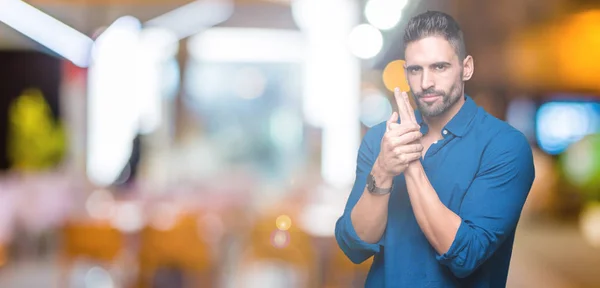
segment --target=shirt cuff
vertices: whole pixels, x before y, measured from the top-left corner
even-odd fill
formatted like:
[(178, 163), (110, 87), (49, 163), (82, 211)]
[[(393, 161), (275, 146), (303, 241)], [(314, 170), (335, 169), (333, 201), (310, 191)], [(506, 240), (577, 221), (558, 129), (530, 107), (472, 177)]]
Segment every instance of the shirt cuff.
[(350, 215), (349, 213), (346, 218), (345, 216), (344, 222), (347, 239), (350, 243), (351, 249), (366, 250), (376, 253), (380, 252), (380, 246), (383, 242), (384, 236), (383, 234), (381, 238), (377, 243), (368, 243), (360, 239), (353, 226)]
[(436, 257), (439, 262), (443, 264), (448, 266), (453, 263), (459, 266), (463, 265), (465, 261), (465, 256), (463, 252), (466, 248), (468, 244), (468, 235), (470, 228), (467, 223), (463, 220), (461, 223), (449, 250), (445, 253)]

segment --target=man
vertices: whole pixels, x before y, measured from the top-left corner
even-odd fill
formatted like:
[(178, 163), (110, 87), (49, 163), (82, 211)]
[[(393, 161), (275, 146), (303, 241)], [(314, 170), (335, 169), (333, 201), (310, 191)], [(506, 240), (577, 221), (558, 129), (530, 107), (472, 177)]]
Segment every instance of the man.
[(366, 287), (505, 287), (517, 223), (535, 176), (531, 149), (524, 135), (504, 122), (495, 118), (476, 105), (470, 97), (464, 94), (464, 82), (470, 79), (474, 71), (473, 58), (466, 54), (462, 31), (453, 18), (447, 14), (431, 11), (416, 16), (409, 21), (404, 38), (406, 76), (418, 110), (413, 112), (406, 93), (396, 89), (395, 96), (399, 113), (394, 112), (388, 121), (371, 128), (365, 135), (358, 152), (356, 179), (344, 213), (337, 222), (335, 234), (340, 247), (353, 262), (360, 263), (374, 255), (374, 260), (366, 282)]

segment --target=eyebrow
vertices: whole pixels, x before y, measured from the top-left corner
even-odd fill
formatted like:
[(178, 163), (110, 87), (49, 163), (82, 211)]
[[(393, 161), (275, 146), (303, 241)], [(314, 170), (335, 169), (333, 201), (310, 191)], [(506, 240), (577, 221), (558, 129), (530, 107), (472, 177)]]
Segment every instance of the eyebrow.
[(439, 61), (441, 62), (437, 62), (430, 65), (430, 67), (435, 66), (451, 66), (451, 63), (443, 61)]
[[(447, 66), (445, 67), (451, 66), (451, 63), (443, 61), (439, 61), (441, 62), (436, 62), (429, 65), (430, 67), (439, 66)], [(408, 67), (407, 65), (405, 69), (415, 69), (422, 68), (422, 66), (418, 65), (409, 65)]]

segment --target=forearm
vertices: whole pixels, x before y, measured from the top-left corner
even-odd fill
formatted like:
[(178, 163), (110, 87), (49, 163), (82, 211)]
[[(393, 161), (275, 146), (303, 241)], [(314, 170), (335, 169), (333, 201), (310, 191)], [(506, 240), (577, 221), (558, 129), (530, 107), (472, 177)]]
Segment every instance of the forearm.
[(461, 218), (449, 209), (442, 203), (427, 177), (420, 162), (416, 161), (409, 165), (405, 172), (405, 178), (408, 192), (414, 214), (421, 229), (430, 243), (440, 255), (448, 251), (453, 242), (461, 222)]
[[(351, 213), (351, 222), (359, 238), (365, 242), (370, 243), (377, 243), (381, 238), (385, 230), (387, 224), (388, 206), (390, 194), (382, 195), (373, 195), (365, 188), (361, 196)], [(374, 175), (377, 185), (382, 188), (392, 187), (393, 177), (382, 172), (376, 160), (376, 162), (371, 173)]]

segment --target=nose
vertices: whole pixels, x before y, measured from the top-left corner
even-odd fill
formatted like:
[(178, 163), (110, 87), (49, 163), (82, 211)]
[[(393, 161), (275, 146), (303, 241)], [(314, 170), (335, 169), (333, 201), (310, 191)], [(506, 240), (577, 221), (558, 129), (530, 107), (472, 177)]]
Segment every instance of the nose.
[(429, 74), (431, 74), (429, 71), (425, 70), (422, 74), (421, 85), (421, 89), (424, 91), (430, 88), (434, 87), (435, 83), (434, 83), (432, 75)]

